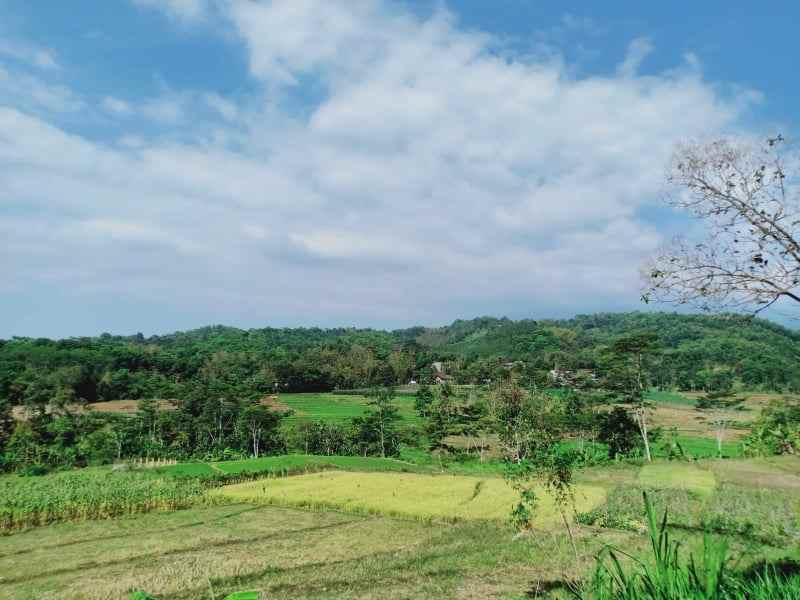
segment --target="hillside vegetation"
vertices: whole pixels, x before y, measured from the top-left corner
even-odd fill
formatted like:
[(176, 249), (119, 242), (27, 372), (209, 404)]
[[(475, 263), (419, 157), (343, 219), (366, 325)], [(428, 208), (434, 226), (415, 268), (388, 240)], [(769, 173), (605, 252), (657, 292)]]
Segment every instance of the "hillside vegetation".
[(492, 379), (507, 361), (521, 361), (530, 373), (558, 368), (603, 370), (602, 351), (618, 337), (641, 331), (656, 331), (663, 351), (655, 376), (656, 384), (689, 390), (708, 388), (721, 380), (734, 379), (746, 388), (782, 391), (800, 389), (800, 334), (766, 320), (730, 315), (715, 316), (656, 313), (621, 313), (578, 316), (570, 320), (518, 321), (485, 317), (471, 320), (459, 320), (446, 327), (383, 331), (367, 329), (271, 328), (243, 330), (219, 325), (161, 336), (101, 336), (58, 340), (23, 338), (0, 340), (0, 397), (21, 405), (28, 394), (50, 392), (66, 400), (80, 399), (89, 402), (147, 398), (184, 398), (209, 364), (235, 372), (239, 380), (255, 392), (270, 393), (278, 381), (281, 391), (308, 392), (363, 387), (373, 384), (403, 384), (414, 378), (422, 381), (431, 376), (431, 362), (444, 361), (446, 371), (462, 384)]

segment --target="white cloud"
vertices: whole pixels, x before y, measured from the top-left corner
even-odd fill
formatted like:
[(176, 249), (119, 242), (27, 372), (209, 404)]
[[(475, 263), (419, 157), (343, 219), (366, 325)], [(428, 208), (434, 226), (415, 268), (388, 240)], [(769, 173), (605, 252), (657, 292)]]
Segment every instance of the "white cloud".
[(149, 119), (164, 124), (176, 124), (184, 118), (184, 109), (181, 100), (176, 97), (163, 96), (146, 101), (141, 108), (141, 113)]
[(0, 40), (0, 56), (6, 56), (40, 69), (49, 70), (56, 70), (61, 67), (56, 60), (52, 51), (44, 48), (16, 41), (6, 40)]
[(114, 114), (122, 116), (126, 116), (132, 114), (132, 107), (128, 102), (111, 96), (106, 96), (102, 102), (102, 107), (107, 111)]
[(639, 68), (648, 55), (652, 53), (654, 47), (650, 39), (643, 37), (634, 39), (629, 45), (624, 61), (620, 65), (618, 69), (619, 74), (624, 77), (632, 77), (636, 75)]
[(82, 99), (70, 89), (62, 85), (51, 83), (37, 76), (17, 70), (11, 71), (0, 65), (0, 104), (19, 106), (33, 111), (66, 112), (73, 112), (81, 110), (85, 105)]
[[(46, 120), (15, 110), (0, 110), (0, 176), (16, 210), (0, 216), (12, 264), (25, 265), (4, 279), (37, 282), (48, 273), (60, 272), (87, 296), (149, 297), (168, 289), (160, 301), (177, 308), (187, 302), (210, 322), (249, 318), (249, 323), (325, 321), (394, 324), (447, 319), (467, 311), (545, 311), (558, 306), (590, 311), (604, 305), (636, 302), (638, 260), (659, 243), (659, 236), (641, 212), (660, 192), (665, 164), (676, 140), (734, 128), (754, 97), (747, 89), (726, 97), (694, 68), (641, 76), (638, 67), (652, 47), (646, 40), (634, 40), (616, 74), (575, 77), (561, 61), (503, 55), (489, 36), (464, 30), (443, 10), (427, 21), (400, 10), (398, 4), (375, 0), (235, 0), (219, 7), (247, 49), (250, 71), (263, 93), (260, 108), (211, 93), (172, 90), (131, 110), (188, 134), (179, 140), (148, 139), (130, 130), (112, 147), (64, 133)], [(298, 112), (285, 93), (310, 79), (315, 82), (315, 103)], [(194, 8), (161, 5), (171, 13), (193, 15)], [(33, 213), (44, 227), (29, 229)]]
[(225, 119), (229, 121), (232, 121), (236, 119), (239, 113), (239, 109), (235, 103), (226, 99), (215, 93), (206, 93), (203, 96), (208, 106), (217, 112)]
[(206, 0), (133, 0), (134, 4), (148, 8), (156, 8), (165, 12), (173, 18), (181, 20), (194, 21), (198, 20), (206, 16), (208, 7)]

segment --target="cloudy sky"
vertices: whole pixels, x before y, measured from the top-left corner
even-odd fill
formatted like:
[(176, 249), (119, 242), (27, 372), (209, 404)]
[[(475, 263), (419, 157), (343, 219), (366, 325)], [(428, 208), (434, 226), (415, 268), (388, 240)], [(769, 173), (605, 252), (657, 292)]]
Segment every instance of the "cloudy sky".
[(78, 2), (0, 1), (0, 337), (93, 335), (101, 332), (150, 334), (217, 323), (249, 327), (273, 325), (350, 325), (388, 327), (443, 323), (484, 314), (533, 318), (639, 307), (639, 262), (663, 240), (691, 225), (659, 205), (666, 162), (676, 141), (725, 134), (791, 132), (796, 128), (800, 85), (793, 81), (797, 10), (791, 3), (671, 2), (535, 2), (531, 0), (89, 0)]

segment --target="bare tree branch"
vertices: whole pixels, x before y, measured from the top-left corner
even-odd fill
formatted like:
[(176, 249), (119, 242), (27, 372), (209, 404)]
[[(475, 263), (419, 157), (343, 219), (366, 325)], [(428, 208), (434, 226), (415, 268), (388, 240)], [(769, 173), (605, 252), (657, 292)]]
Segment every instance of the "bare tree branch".
[(800, 205), (798, 201), (798, 179), (787, 177), (784, 158), (779, 151), (785, 139), (778, 135), (760, 147), (738, 140), (720, 140), (704, 144), (681, 145), (674, 154), (668, 179), (673, 191), (667, 199), (670, 204), (703, 221), (707, 234), (704, 240), (695, 243), (680, 236), (663, 248), (643, 266), (644, 299), (690, 305), (706, 310), (735, 309), (757, 314), (784, 298), (800, 303)]

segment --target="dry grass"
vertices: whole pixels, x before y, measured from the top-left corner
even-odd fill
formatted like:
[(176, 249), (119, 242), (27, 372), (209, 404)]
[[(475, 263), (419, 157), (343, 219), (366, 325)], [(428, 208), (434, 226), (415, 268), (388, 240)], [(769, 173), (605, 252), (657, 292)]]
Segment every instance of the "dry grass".
[(794, 456), (784, 456), (780, 457), (757, 458), (744, 461), (716, 460), (703, 461), (703, 467), (712, 470), (721, 482), (749, 487), (782, 489), (787, 490), (800, 490), (800, 457)]
[[(214, 492), (232, 500), (280, 505), (340, 510), (360, 514), (377, 514), (423, 520), (459, 521), (466, 520), (484, 520), (507, 521), (511, 510), (518, 500), (518, 495), (503, 479), (459, 476), (434, 476), (414, 474), (323, 472), (293, 477), (250, 482), (228, 486)], [(575, 491), (577, 509), (583, 511), (588, 510), (605, 500), (605, 490), (600, 486), (578, 485)], [(559, 521), (560, 517), (556, 507), (548, 494), (542, 492), (536, 515), (536, 525), (548, 526)]]
[(366, 519), (333, 513), (312, 513), (269, 507), (252, 507), (239, 505), (179, 512), (162, 516), (148, 515), (135, 520), (126, 519), (98, 526), (94, 524), (56, 526), (13, 536), (0, 553), (0, 598), (53, 598), (98, 599), (123, 598), (130, 589), (147, 589), (161, 598), (194, 590), (188, 597), (197, 597), (209, 592), (209, 577), (219, 580), (241, 577), (271, 569), (290, 571), (317, 563), (357, 560), (369, 561), (371, 555), (397, 552), (413, 546), (428, 537), (421, 526), (389, 520)]
[[(131, 588), (144, 588), (161, 600), (210, 599), (212, 586), (216, 599), (240, 589), (259, 590), (270, 600), (309, 599), (409, 600), (433, 598), (508, 598), (529, 589), (532, 581), (555, 581), (575, 567), (567, 537), (553, 531), (515, 539), (507, 526), (484, 521), (451, 525), (264, 506), (232, 505), (196, 508), (169, 514), (151, 514), (101, 523), (61, 524), (4, 538), (0, 550), (0, 597), (18, 600), (100, 600), (126, 598)], [(642, 547), (644, 540), (625, 532), (608, 532), (601, 541), (590, 532), (577, 530), (581, 572), (592, 568), (592, 557), (606, 540), (633, 550)]]
[[(117, 400), (105, 402), (97, 402), (85, 404), (71, 404), (66, 406), (67, 411), (74, 414), (85, 414), (88, 412), (98, 412), (124, 414), (134, 414), (138, 412), (138, 400)], [(16, 420), (25, 420), (29, 417), (26, 407), (22, 406), (17, 406), (13, 408), (13, 415)], [(159, 410), (175, 410), (176, 406), (171, 400), (158, 400), (157, 405)]]
[[(701, 411), (691, 406), (662, 404), (654, 407), (651, 412), (651, 426), (667, 429), (675, 428), (682, 433), (695, 436), (711, 438), (715, 438), (715, 427), (713, 423), (718, 414), (713, 411)], [(749, 432), (748, 424), (755, 420), (760, 412), (760, 408), (751, 408), (746, 405), (747, 410), (724, 413), (725, 417), (731, 419), (737, 423), (737, 427), (729, 427), (725, 433), (725, 441), (736, 441), (746, 436)]]

